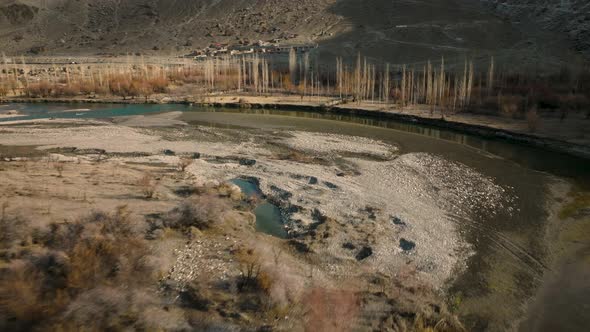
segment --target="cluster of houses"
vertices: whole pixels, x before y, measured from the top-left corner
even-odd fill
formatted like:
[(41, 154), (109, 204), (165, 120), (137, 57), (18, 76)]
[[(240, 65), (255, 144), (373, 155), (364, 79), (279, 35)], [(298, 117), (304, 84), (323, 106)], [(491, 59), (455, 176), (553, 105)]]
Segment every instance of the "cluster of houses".
[(279, 39), (272, 39), (274, 40), (264, 41), (260, 40), (251, 44), (247, 41), (232, 45), (224, 43), (214, 43), (203, 49), (194, 51), (182, 57), (191, 58), (196, 60), (222, 56), (233, 56), (249, 54), (288, 54), (293, 49), (298, 53), (304, 53), (314, 48), (317, 48), (317, 45), (304, 45), (282, 46), (281, 47)]

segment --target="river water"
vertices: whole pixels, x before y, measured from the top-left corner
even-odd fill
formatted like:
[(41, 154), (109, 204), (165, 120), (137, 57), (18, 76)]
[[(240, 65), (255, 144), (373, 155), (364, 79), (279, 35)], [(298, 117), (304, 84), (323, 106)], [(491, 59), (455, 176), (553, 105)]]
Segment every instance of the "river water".
[[(285, 130), (299, 130), (361, 136), (397, 145), (401, 153), (416, 152), (430, 153), (464, 164), (493, 179), (497, 184), (510, 189), (510, 193), (516, 198), (514, 211), (501, 211), (493, 216), (483, 213), (464, 218), (453, 216), (466, 241), (473, 245), (477, 253), (470, 257), (467, 269), (447, 286), (447, 297), (469, 330), (503, 331), (509, 328), (526, 331), (585, 330), (590, 326), (590, 238), (590, 217), (566, 221), (551, 218), (547, 212), (557, 184), (567, 182), (577, 191), (590, 191), (590, 160), (500, 140), (487, 139), (448, 130), (375, 118), (291, 110), (257, 110), (209, 109), (180, 105), (70, 105), (19, 104), (0, 106), (0, 110), (16, 109), (23, 115), (1, 120), (6, 121), (47, 118), (105, 118), (173, 111), (184, 111), (180, 119), (192, 124), (223, 128), (237, 128)], [(571, 226), (565, 223), (577, 223), (582, 235), (572, 240), (559, 235), (560, 229)], [(263, 207), (261, 218), (276, 218), (277, 211)], [(576, 252), (566, 257), (559, 257), (554, 252)]]

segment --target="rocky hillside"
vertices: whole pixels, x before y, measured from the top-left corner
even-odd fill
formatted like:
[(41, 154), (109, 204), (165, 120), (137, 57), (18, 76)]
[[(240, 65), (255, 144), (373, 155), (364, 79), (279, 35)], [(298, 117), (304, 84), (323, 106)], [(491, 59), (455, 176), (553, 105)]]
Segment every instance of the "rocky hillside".
[(297, 42), (303, 42), (321, 29), (327, 17), (326, 9), (333, 0), (300, 0), (287, 2), (278, 0), (113, 0), (18, 0), (0, 4), (0, 38), (5, 52), (11, 53), (47, 51), (63, 53), (84, 52), (130, 52), (151, 50), (169, 52), (181, 52), (213, 42), (235, 42), (245, 39), (255, 40), (275, 38), (296, 34), (302, 36)]
[(184, 54), (212, 43), (241, 43), (280, 38), (283, 44), (318, 43), (322, 54), (327, 59), (337, 55), (353, 56), (360, 52), (370, 57), (396, 63), (418, 63), (443, 56), (451, 62), (462, 63), (466, 56), (484, 59), (492, 55), (506, 63), (522, 62), (537, 65), (569, 63), (574, 55), (568, 50), (589, 56), (590, 46), (588, 27), (590, 6), (583, 0), (506, 1), (488, 0), (433, 0), (429, 1), (401, 0), (291, 0), (5, 0), (0, 2), (0, 42), (3, 52), (10, 54), (115, 54), (131, 52), (166, 54)]
[(496, 0), (482, 0), (503, 16), (509, 18), (518, 23), (524, 20), (529, 20), (534, 22), (546, 30), (558, 32), (562, 33), (571, 41), (574, 48), (585, 55), (585, 57), (590, 57), (590, 2), (586, 0), (504, 0), (500, 1)]

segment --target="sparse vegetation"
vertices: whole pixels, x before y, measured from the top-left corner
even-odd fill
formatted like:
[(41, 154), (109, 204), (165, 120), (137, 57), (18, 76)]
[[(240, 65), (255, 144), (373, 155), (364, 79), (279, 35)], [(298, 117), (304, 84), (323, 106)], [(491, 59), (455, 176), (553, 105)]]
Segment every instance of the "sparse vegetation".
[(156, 191), (157, 183), (153, 176), (149, 173), (145, 173), (137, 182), (137, 184), (140, 188), (142, 193), (146, 199), (150, 199), (155, 197), (154, 196)]
[(194, 161), (194, 159), (187, 157), (183, 157), (182, 159), (181, 157), (178, 163), (178, 168), (181, 172), (185, 172), (185, 171)]
[[(583, 68), (575, 71), (565, 68), (561, 72), (541, 77), (523, 74), (508, 74), (500, 71), (491, 57), (488, 65), (478, 69), (470, 60), (450, 70), (443, 57), (436, 63), (428, 61), (424, 66), (391, 65), (372, 62), (359, 54), (350, 65), (338, 56), (334, 68), (316, 65), (307, 53), (290, 52), (288, 66), (279, 66), (257, 55), (211, 58), (196, 62), (190, 61), (181, 65), (147, 64), (136, 60), (121, 64), (84, 70), (71, 66), (60, 68), (53, 68), (46, 74), (39, 68), (33, 69), (25, 63), (10, 65), (4, 64), (4, 74), (0, 75), (0, 95), (26, 96), (31, 98), (117, 96), (124, 99), (142, 97), (147, 101), (155, 94), (162, 94), (181, 88), (196, 96), (206, 95), (210, 93), (227, 92), (256, 95), (278, 94), (299, 95), (303, 98), (326, 97), (339, 99), (343, 104), (353, 100), (357, 104), (368, 102), (388, 107), (406, 108), (421, 105), (428, 107), (432, 116), (438, 114), (442, 118), (460, 112), (469, 112), (499, 115), (513, 119), (526, 119), (529, 109), (536, 106), (538, 110), (536, 122), (540, 122), (544, 110), (559, 111), (562, 119), (567, 118), (568, 113), (590, 109), (590, 83), (588, 70)], [(247, 108), (246, 99), (237, 97), (240, 104)]]
[[(34, 246), (24, 242), (16, 243), (5, 235), (15, 236), (16, 232), (3, 233), (2, 243), (5, 251), (8, 246), (13, 253), (11, 257), (3, 256), (10, 264), (5, 267), (0, 278), (0, 328), (13, 331), (41, 329), (46, 330), (79, 329), (87, 325), (91, 320), (95, 329), (119, 329), (145, 326), (141, 318), (142, 303), (132, 294), (154, 282), (154, 270), (147, 259), (149, 252), (145, 242), (132, 224), (124, 206), (112, 214), (94, 213), (77, 221), (51, 224), (47, 229), (35, 229), (25, 226), (19, 226), (18, 236), (22, 237), (26, 232), (32, 239)], [(87, 316), (92, 311), (99, 316)], [(4, 217), (2, 225), (7, 224)]]
[[(490, 59), (489, 65), (476, 67), (469, 59), (461, 65), (450, 70), (442, 58), (438, 63), (429, 62), (422, 66), (395, 66), (370, 62), (359, 54), (352, 65), (337, 57), (335, 67), (315, 65), (309, 55), (294, 54), (302, 68), (293, 71), (256, 56), (224, 57), (195, 62), (187, 62), (182, 65), (148, 64), (131, 59), (127, 64), (112, 65), (81, 70), (73, 66), (52, 69), (45, 74), (37, 67), (29, 67), (25, 64), (6, 65), (0, 80), (1, 92), (8, 95), (38, 98), (65, 97), (108, 98), (116, 95), (125, 99), (144, 97), (146, 102), (155, 95), (182, 90), (194, 95), (196, 99), (207, 100), (199, 96), (220, 92), (257, 95), (278, 94), (297, 94), (303, 98), (325, 97), (360, 103), (375, 103), (381, 108), (412, 108), (416, 105), (429, 108), (431, 116), (447, 117), (459, 112), (466, 113), (481, 113), (514, 119), (522, 129), (532, 132), (543, 130), (544, 135), (550, 126), (539, 127), (545, 117), (551, 118), (557, 115), (561, 120), (572, 118), (569, 114), (584, 112), (588, 115), (590, 91), (587, 70), (582, 69), (540, 77), (523, 74), (505, 74), (494, 63), (494, 59)], [(26, 68), (31, 75), (21, 74)], [(537, 112), (528, 112), (536, 106)], [(246, 100), (238, 96), (236, 100)], [(296, 84), (291, 81), (294, 75)]]
[[(332, 329), (347, 330), (366, 318), (359, 304), (375, 301), (373, 294), (352, 288), (327, 274), (317, 264), (318, 257), (313, 238), (327, 239), (321, 227), (316, 230), (318, 235), (297, 239), (308, 248), (300, 253), (284, 241), (256, 234), (251, 213), (241, 197), (234, 199), (230, 193), (236, 186), (220, 181), (211, 181), (206, 190), (191, 190), (188, 195), (162, 195), (162, 200), (153, 203), (135, 198), (138, 188), (134, 177), (121, 174), (148, 175), (149, 181), (138, 181), (144, 183), (155, 183), (153, 176), (142, 172), (147, 169), (154, 171), (155, 165), (134, 164), (128, 167), (118, 164), (117, 177), (109, 168), (115, 162), (107, 160), (101, 166), (88, 162), (72, 165), (60, 191), (53, 197), (74, 196), (64, 188), (77, 180), (76, 173), (88, 175), (87, 179), (110, 188), (107, 192), (97, 187), (92, 191), (90, 202), (113, 194), (117, 205), (121, 197), (128, 197), (128, 203), (139, 210), (131, 211), (123, 205), (110, 213), (95, 212), (81, 218), (66, 213), (68, 220), (48, 224), (32, 223), (13, 215), (23, 207), (2, 206), (0, 229), (0, 330), (203, 330), (207, 328), (278, 329)], [(388, 305), (397, 301), (400, 293), (392, 282), (382, 282), (378, 303)], [(421, 310), (411, 307), (403, 310), (408, 317), (393, 313), (397, 320), (389, 325), (377, 325), (389, 328), (401, 321), (412, 331), (413, 320)], [(33, 164), (27, 173), (37, 175), (40, 169), (55, 182), (52, 164), (60, 160), (53, 154), (40, 168)], [(161, 187), (174, 193), (192, 184), (179, 184), (177, 176), (160, 178)], [(442, 320), (443, 315), (430, 315), (423, 318), (423, 326), (431, 327), (440, 322), (435, 331), (452, 330), (439, 328), (451, 319)], [(63, 206), (53, 206), (51, 220), (64, 220)], [(87, 209), (89, 202), (85, 201), (68, 201), (78, 211)], [(370, 276), (351, 277), (350, 284), (365, 283)], [(319, 290), (310, 299), (307, 295), (308, 285)], [(23, 171), (19, 161), (13, 161), (14, 169)], [(115, 184), (117, 179), (124, 181), (125, 190)], [(74, 193), (78, 198), (87, 192)], [(380, 318), (370, 318), (377, 324)], [(320, 317), (321, 312), (330, 317)], [(180, 203), (181, 197), (189, 197)]]
[(229, 209), (225, 201), (213, 195), (204, 195), (187, 199), (174, 209), (170, 211), (164, 220), (164, 226), (184, 231), (189, 231), (191, 227), (195, 227), (199, 229), (204, 229), (208, 228), (214, 223), (220, 221), (223, 211)]

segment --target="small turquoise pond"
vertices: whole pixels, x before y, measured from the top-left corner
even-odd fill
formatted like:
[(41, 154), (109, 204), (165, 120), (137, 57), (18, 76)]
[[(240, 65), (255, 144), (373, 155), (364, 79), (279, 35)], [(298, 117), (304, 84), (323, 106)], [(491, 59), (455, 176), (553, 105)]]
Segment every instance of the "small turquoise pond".
[[(261, 201), (253, 211), (256, 218), (256, 230), (267, 234), (281, 238), (287, 238), (288, 234), (283, 225), (280, 209), (275, 205), (267, 201)], [(239, 187), (245, 195), (249, 197), (253, 195), (262, 196), (262, 193), (257, 184), (254, 180), (237, 178), (230, 181)]]

